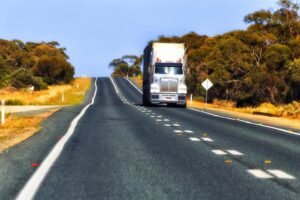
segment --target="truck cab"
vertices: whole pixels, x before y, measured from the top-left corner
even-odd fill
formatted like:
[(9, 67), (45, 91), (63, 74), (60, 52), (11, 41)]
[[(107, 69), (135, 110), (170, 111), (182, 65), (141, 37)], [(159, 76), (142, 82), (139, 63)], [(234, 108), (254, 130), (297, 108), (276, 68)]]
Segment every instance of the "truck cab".
[(185, 84), (185, 51), (184, 44), (170, 43), (154, 43), (147, 47), (144, 52), (143, 94), (143, 105), (163, 104), (172, 105), (177, 105), (181, 107), (186, 107), (186, 100), (187, 88)]

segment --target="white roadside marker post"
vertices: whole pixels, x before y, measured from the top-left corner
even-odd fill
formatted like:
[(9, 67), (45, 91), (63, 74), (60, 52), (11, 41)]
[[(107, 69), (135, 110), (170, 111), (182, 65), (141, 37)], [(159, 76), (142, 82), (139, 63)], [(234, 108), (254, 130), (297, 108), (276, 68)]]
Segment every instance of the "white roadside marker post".
[(5, 122), (5, 101), (6, 100), (2, 99), (1, 104), (1, 125), (3, 126)]
[(79, 85), (78, 82), (76, 86), (77, 88), (78, 89), (79, 89)]
[(193, 101), (192, 103), (193, 99), (193, 94), (191, 94), (190, 97), (190, 105), (192, 105)]
[(64, 90), (62, 90), (62, 94), (61, 99), (63, 103), (64, 101)]

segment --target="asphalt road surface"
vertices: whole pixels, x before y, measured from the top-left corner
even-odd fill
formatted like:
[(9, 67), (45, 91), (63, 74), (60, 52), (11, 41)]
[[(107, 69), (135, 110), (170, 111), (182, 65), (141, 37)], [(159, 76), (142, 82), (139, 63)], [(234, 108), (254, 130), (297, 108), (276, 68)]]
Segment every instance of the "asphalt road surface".
[[(295, 134), (219, 117), (188, 109), (161, 106), (155, 107), (141, 107), (142, 95), (133, 85), (123, 78), (114, 79), (115, 87), (109, 78), (98, 78), (97, 83), (97, 91), (94, 104), (90, 105), (83, 116), (79, 120), (73, 133), (66, 142), (53, 165), (49, 166), (43, 165), (33, 170), (16, 183), (20, 191), (27, 181), (28, 188), (32, 187), (28, 182), (29, 176), (46, 166), (50, 168), (34, 193), (34, 199), (173, 199), (197, 199), (227, 200), (242, 199), (267, 200), (300, 199), (300, 136)], [(47, 156), (54, 144), (38, 156), (41, 161)], [(18, 192), (13, 190), (16, 196)]]

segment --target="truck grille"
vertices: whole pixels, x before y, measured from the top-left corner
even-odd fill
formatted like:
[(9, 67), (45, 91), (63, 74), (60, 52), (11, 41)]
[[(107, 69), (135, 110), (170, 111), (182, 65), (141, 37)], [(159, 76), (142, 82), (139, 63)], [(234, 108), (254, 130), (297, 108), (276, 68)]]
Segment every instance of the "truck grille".
[(160, 91), (163, 92), (177, 92), (178, 90), (178, 81), (177, 79), (163, 78), (161, 80), (161, 86)]

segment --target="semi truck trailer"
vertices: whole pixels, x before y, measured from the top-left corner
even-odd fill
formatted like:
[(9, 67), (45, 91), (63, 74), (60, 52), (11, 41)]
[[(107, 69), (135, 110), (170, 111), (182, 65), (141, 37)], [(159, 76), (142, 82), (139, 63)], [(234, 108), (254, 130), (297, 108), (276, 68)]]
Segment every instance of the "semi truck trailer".
[(161, 104), (174, 105), (181, 107), (186, 107), (186, 102), (187, 88), (185, 82), (185, 66), (186, 62), (185, 49), (185, 45), (181, 43), (152, 43), (147, 46), (144, 51), (143, 70), (143, 105), (149, 106), (157, 104)]

